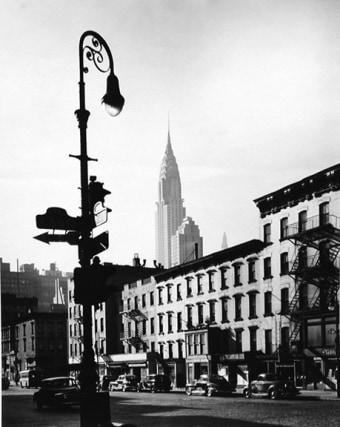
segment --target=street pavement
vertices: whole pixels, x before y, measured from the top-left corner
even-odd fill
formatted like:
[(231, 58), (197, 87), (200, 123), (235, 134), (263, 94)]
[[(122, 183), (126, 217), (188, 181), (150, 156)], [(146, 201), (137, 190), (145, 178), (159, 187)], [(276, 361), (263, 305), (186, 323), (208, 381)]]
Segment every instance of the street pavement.
[[(135, 423), (137, 427), (194, 427), (209, 427), (213, 425), (217, 427), (281, 427), (285, 426), (294, 427), (339, 427), (340, 409), (336, 392), (320, 390), (300, 390), (300, 395), (298, 399), (272, 401), (268, 399), (243, 399), (241, 389), (231, 397), (226, 399), (220, 397), (212, 398), (187, 396), (183, 391), (173, 391), (169, 394), (128, 393), (118, 392), (110, 393), (111, 417), (113, 427), (124, 426), (123, 422), (131, 421)], [(79, 408), (74, 407), (61, 410), (46, 408), (42, 411), (37, 411), (31, 397), (37, 389), (24, 389), (11, 385), (10, 389), (2, 392), (3, 408), (2, 406), (3, 427), (16, 427), (24, 424), (28, 427), (80, 427)]]

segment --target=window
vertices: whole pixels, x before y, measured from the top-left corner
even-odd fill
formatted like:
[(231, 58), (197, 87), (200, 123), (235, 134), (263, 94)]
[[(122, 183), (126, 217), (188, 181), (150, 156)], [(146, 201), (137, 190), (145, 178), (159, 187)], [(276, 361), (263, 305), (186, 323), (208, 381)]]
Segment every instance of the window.
[(299, 268), (304, 268), (308, 266), (307, 248), (306, 246), (303, 246), (299, 249), (298, 254), (298, 264)]
[(206, 349), (206, 345), (205, 342), (206, 342), (205, 338), (205, 334), (200, 334), (200, 349), (199, 347), (200, 354), (205, 354), (207, 353)]
[(227, 269), (225, 268), (221, 268), (220, 272), (221, 282), (221, 289), (226, 289), (227, 287)]
[(265, 224), (263, 228), (264, 238), (264, 243), (271, 243), (271, 224), (267, 223), (269, 224)]
[(159, 315), (159, 332), (160, 334), (164, 333), (163, 326), (163, 316), (161, 315)]
[(283, 275), (287, 275), (289, 271), (288, 253), (289, 252), (285, 252), (280, 254), (280, 274)]
[(26, 338), (24, 338), (23, 341), (23, 351), (26, 352), (27, 351), (26, 344)]
[(134, 308), (137, 309), (138, 309), (138, 296), (135, 296), (134, 299)]
[(192, 291), (191, 278), (188, 278), (186, 279), (187, 283), (187, 297), (191, 297), (192, 295)]
[(222, 322), (228, 322), (228, 300), (227, 298), (223, 298), (221, 301), (222, 309)]
[(250, 260), (248, 263), (248, 282), (251, 283), (256, 281), (256, 271), (255, 266), (256, 268), (256, 264), (255, 260)]
[(151, 352), (155, 352), (155, 342), (151, 342)]
[(289, 289), (287, 288), (283, 288), (285, 289), (281, 289), (281, 314), (283, 314), (288, 313), (289, 309)]
[(178, 358), (181, 359), (183, 358), (183, 342), (179, 341), (178, 344)]
[(188, 355), (192, 355), (194, 354), (193, 350), (194, 352), (193, 341), (193, 335), (188, 335)]
[(146, 335), (146, 321), (147, 320), (143, 319), (142, 324), (142, 334), (145, 335)]
[(289, 349), (289, 327), (282, 327), (281, 330), (281, 349), (284, 351), (288, 351)]
[(163, 298), (162, 293), (163, 289), (161, 288), (159, 288), (158, 291), (158, 295), (159, 305), (162, 305), (163, 303)]
[(265, 353), (268, 354), (272, 354), (272, 331), (270, 328), (269, 330), (265, 330)]
[(177, 315), (177, 331), (181, 331), (182, 329), (182, 312), (178, 312)]
[(271, 258), (269, 257), (265, 258), (264, 259), (264, 279), (268, 279), (272, 277), (271, 270)]
[(320, 204), (319, 209), (319, 220), (320, 226), (324, 225), (329, 223), (329, 203), (327, 202)]
[(192, 307), (187, 307), (187, 324), (188, 328), (191, 328), (192, 326)]
[(199, 304), (198, 307), (198, 324), (200, 325), (204, 323), (203, 308), (203, 304)]
[(211, 292), (215, 291), (215, 276), (214, 272), (211, 272), (209, 275), (209, 292)]
[(215, 306), (215, 302), (214, 301), (210, 301), (209, 304), (209, 308), (210, 322), (215, 322), (216, 320)]
[(280, 239), (284, 239), (288, 237), (288, 219), (287, 217), (280, 219)]
[(159, 351), (161, 358), (164, 358), (164, 344), (159, 344)]
[(146, 295), (144, 294), (142, 294), (142, 307), (144, 308), (146, 305)]
[(173, 345), (172, 343), (168, 343), (168, 346), (169, 358), (173, 358)]
[(305, 210), (303, 211), (301, 211), (298, 216), (298, 230), (299, 232), (303, 232), (306, 231), (307, 227), (307, 211)]
[(129, 297), (127, 300), (127, 310), (129, 311), (131, 308), (131, 300)]
[(155, 320), (154, 318), (150, 318), (150, 330), (151, 334), (154, 334), (155, 332), (155, 324), (154, 320)]
[(34, 351), (35, 351), (35, 341), (34, 337), (31, 337), (31, 350)]
[(256, 294), (255, 292), (251, 292), (250, 294), (249, 292), (249, 317), (250, 319), (255, 318), (257, 317), (256, 312)]
[(168, 333), (172, 333), (173, 332), (172, 317), (172, 313), (168, 313)]
[(200, 335), (196, 334), (194, 336), (194, 353), (195, 355), (199, 354), (199, 344), (200, 344), (199, 340), (199, 336)]
[(273, 315), (272, 310), (272, 293), (268, 291), (264, 293), (264, 308), (265, 312), (264, 314), (265, 316), (269, 316)]
[(23, 324), (23, 335), (25, 338), (26, 334), (26, 324)]
[(241, 329), (237, 329), (239, 330), (235, 330), (235, 334), (236, 348), (236, 353), (242, 353), (242, 334), (243, 330)]
[(154, 304), (154, 292), (152, 292), (154, 291), (150, 292), (150, 306), (153, 306)]
[(257, 328), (251, 328), (249, 329), (250, 335), (250, 351), (252, 352), (256, 352), (257, 350)]
[(241, 307), (242, 295), (239, 294), (234, 296), (235, 302), (235, 319), (236, 321), (243, 320), (241, 314)]
[(177, 299), (178, 301), (182, 300), (181, 293), (181, 284), (179, 284), (181, 283), (177, 284)]
[(197, 294), (199, 295), (203, 293), (202, 277), (201, 275), (197, 275)]
[(236, 264), (235, 266), (234, 264), (234, 286), (241, 286), (241, 266), (240, 264)]
[(170, 303), (172, 302), (172, 285), (168, 285), (167, 288), (167, 302)]
[(100, 320), (100, 331), (103, 332), (104, 330), (104, 320), (102, 317)]

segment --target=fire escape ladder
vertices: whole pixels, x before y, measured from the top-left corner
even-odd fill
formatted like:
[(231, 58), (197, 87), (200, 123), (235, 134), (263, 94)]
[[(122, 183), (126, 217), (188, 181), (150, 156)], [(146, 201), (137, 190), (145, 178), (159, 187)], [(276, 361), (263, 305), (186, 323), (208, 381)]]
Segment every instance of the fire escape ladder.
[(124, 335), (122, 339), (126, 341), (133, 346), (138, 350), (142, 347), (148, 347), (146, 342), (142, 339), (143, 335), (143, 321), (147, 320), (147, 316), (138, 309), (133, 309), (122, 313), (124, 316), (135, 324), (135, 331), (133, 336), (132, 334), (133, 332), (129, 333), (124, 327)]
[(300, 332), (301, 326), (302, 325), (301, 322), (296, 322), (292, 332), (289, 338), (290, 347), (291, 346), (297, 338)]

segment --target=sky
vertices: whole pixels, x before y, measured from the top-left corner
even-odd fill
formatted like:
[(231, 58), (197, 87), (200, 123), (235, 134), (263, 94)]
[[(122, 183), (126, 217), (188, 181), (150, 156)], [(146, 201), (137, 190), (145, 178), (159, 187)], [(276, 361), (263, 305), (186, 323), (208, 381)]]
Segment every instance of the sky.
[(253, 200), (339, 162), (340, 110), (340, 1), (333, 0), (2, 0), (0, 6), (0, 159), (0, 256), (15, 269), (17, 264), (32, 263), (41, 271), (54, 262), (61, 271), (72, 271), (78, 264), (77, 247), (62, 243), (45, 244), (33, 238), (47, 230), (36, 229), (35, 217), (51, 207), (64, 207), (70, 216), (80, 216), (80, 162), (68, 155), (80, 154), (79, 128), (73, 112), (79, 107), (79, 39), (86, 30), (96, 31), (105, 39), (111, 50), (125, 105), (120, 115), (113, 118), (106, 114), (100, 101), (105, 92), (106, 76), (89, 63), (89, 73), (85, 75), (87, 108), (90, 112), (87, 134), (88, 155), (99, 160), (89, 164), (89, 175), (95, 175), (111, 193), (105, 200), (111, 211), (108, 222), (95, 229), (95, 235), (109, 230), (110, 248), (99, 255), (102, 261), (130, 265), (136, 252), (151, 267), (155, 258), (155, 217), (159, 173), (166, 146), (169, 120), (172, 146), (179, 168), (186, 211), (199, 227), (203, 240), (204, 256), (220, 250), (225, 231), (229, 247), (259, 237), (259, 213)]

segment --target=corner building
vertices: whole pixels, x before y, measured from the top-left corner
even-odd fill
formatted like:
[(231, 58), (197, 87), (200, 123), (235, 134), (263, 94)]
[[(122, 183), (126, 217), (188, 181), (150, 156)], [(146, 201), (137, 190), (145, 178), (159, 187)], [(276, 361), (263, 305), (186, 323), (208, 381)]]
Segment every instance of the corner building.
[(264, 268), (268, 270), (264, 282), (264, 288), (275, 290), (275, 296), (281, 300), (281, 309), (279, 313), (273, 313), (280, 318), (279, 330), (281, 335), (281, 345), (278, 351), (278, 366), (282, 365), (282, 369), (288, 370), (300, 385), (335, 389), (335, 371), (339, 354), (336, 337), (339, 324), (339, 278), (340, 220), (340, 165), (338, 164), (255, 200), (260, 212), (260, 224), (263, 241), (268, 244), (263, 253)]

